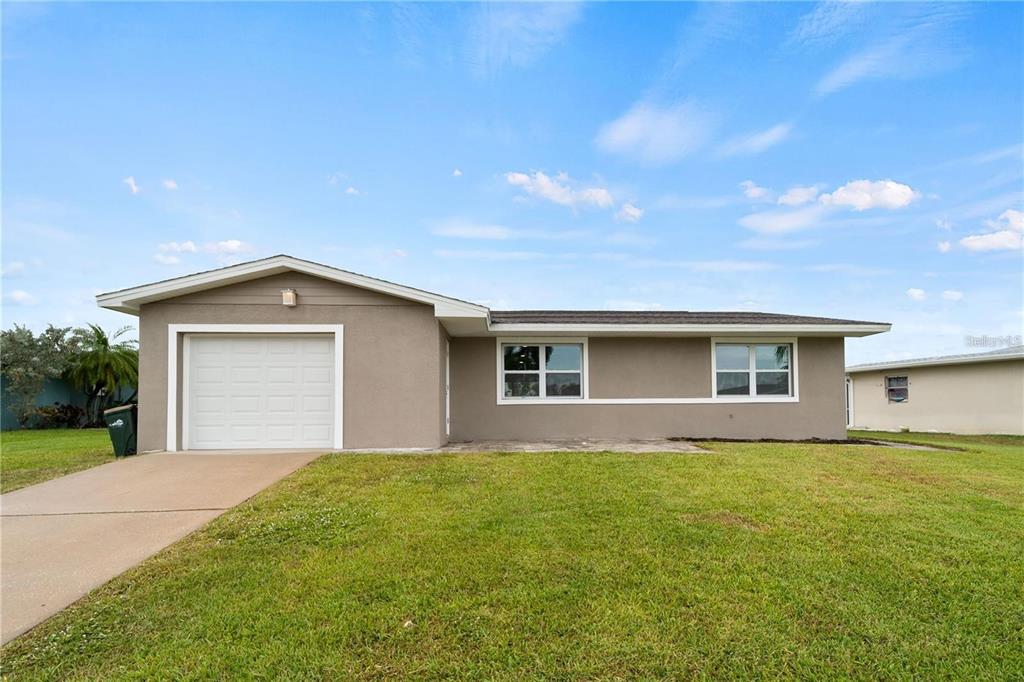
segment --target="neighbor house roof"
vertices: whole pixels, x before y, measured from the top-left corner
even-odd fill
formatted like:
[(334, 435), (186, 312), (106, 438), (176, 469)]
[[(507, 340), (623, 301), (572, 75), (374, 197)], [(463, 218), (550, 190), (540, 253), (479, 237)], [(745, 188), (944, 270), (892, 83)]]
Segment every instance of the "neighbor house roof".
[(953, 365), (1002, 361), (1020, 359), (1024, 359), (1024, 346), (1012, 346), (985, 352), (966, 354), (959, 354), (873, 363), (867, 363), (849, 366), (845, 371), (852, 373), (926, 366)]
[(611, 335), (740, 335), (771, 334), (837, 336), (864, 336), (890, 330), (890, 324), (842, 319), (751, 312), (635, 311), (492, 311), (484, 306), (285, 255), (271, 257), (97, 295), (97, 302), (102, 307), (138, 315), (142, 305), (183, 295), (291, 271), (299, 272), (389, 295), (434, 306), (435, 314), (452, 336), (496, 336), (504, 334), (535, 335), (601, 333)]

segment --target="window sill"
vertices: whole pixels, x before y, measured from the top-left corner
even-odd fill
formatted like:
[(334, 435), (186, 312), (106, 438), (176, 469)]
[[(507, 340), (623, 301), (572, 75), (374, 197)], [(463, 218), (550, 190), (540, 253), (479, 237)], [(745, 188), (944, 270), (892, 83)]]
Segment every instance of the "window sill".
[(727, 397), (691, 398), (573, 398), (499, 399), (496, 404), (500, 406), (517, 405), (639, 405), (680, 404), (761, 404), (800, 403), (796, 396), (763, 397), (727, 396)]

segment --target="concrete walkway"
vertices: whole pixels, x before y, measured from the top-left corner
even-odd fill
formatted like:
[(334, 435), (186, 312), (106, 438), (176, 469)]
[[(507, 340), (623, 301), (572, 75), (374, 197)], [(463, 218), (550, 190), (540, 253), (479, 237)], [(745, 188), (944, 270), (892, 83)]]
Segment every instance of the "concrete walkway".
[(319, 456), (319, 451), (257, 454), (157, 454), (136, 456), (0, 495), (0, 641), (4, 644), (60, 611), (91, 591)]

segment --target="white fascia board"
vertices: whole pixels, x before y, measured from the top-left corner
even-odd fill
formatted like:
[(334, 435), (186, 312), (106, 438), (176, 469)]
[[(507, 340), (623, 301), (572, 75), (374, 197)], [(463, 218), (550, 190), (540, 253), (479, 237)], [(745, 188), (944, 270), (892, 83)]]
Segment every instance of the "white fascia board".
[(773, 334), (781, 334), (791, 336), (836, 336), (859, 337), (890, 331), (890, 324), (851, 325), (829, 324), (618, 324), (562, 324), (506, 323), (490, 325), (489, 330), (492, 335), (539, 334), (577, 335), (586, 334), (644, 336), (666, 335), (691, 336), (737, 336), (763, 336)]
[(877, 371), (899, 370), (907, 368), (935, 366), (945, 366), (1019, 360), (1024, 359), (1024, 353), (1017, 353), (1013, 354), (997, 355), (962, 358), (936, 358), (927, 360), (900, 362), (902, 363), (884, 363), (859, 365), (847, 367), (845, 371), (849, 374)]
[(487, 318), (489, 312), (486, 307), (353, 273), (287, 256), (277, 256), (265, 259), (118, 291), (97, 295), (98, 306), (132, 314), (137, 314), (142, 304), (290, 271), (294, 271), (421, 303), (433, 305), (437, 316)]

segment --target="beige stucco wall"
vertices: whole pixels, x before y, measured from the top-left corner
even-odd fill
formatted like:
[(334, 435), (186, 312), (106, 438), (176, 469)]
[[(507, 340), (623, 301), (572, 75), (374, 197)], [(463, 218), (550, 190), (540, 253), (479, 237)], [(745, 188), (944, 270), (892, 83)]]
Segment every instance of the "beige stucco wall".
[(711, 396), (711, 345), (709, 339), (693, 338), (591, 338), (587, 344), (590, 366), (590, 398), (697, 398)]
[[(166, 442), (167, 348), (168, 323), (301, 324), (344, 324), (343, 434), (345, 448), (402, 447), (435, 447), (443, 441), (441, 402), (437, 399), (439, 382), (444, 373), (438, 349), (439, 326), (432, 307), (296, 273), (288, 273), (144, 305), (140, 313), (139, 447), (142, 451), (164, 449)], [(281, 305), (280, 288), (296, 288), (300, 305), (291, 309)], [(181, 391), (179, 382), (179, 425)]]
[[(1024, 359), (997, 362), (917, 367), (850, 374), (853, 384), (853, 423), (857, 428), (895, 430), (906, 427), (912, 430), (949, 432), (971, 434), (1024, 434)], [(886, 376), (907, 376), (909, 381), (908, 401), (904, 403), (888, 403), (883, 382)]]
[[(649, 404), (618, 405), (573, 403), (555, 405), (497, 404), (497, 353), (495, 339), (451, 339), (452, 399), (452, 440), (596, 437), (615, 438), (626, 437), (649, 438), (674, 436), (744, 438), (845, 438), (844, 367), (844, 346), (842, 338), (803, 338), (798, 341), (799, 403)], [(711, 398), (711, 339), (641, 339), (589, 338), (589, 371), (591, 398), (682, 397)]]

